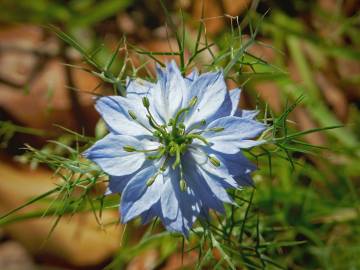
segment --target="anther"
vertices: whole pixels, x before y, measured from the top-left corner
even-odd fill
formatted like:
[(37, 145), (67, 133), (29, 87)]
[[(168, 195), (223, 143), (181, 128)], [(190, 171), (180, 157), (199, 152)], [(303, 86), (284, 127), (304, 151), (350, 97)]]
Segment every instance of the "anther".
[(137, 149), (131, 146), (128, 145), (123, 147), (124, 151), (129, 152), (133, 152), (137, 151)]
[(130, 110), (128, 112), (130, 116), (133, 120), (136, 120), (137, 118), (134, 112)]
[(186, 152), (187, 148), (187, 144), (185, 143), (184, 143), (180, 145), (180, 153), (183, 154)]
[(172, 126), (173, 125), (175, 120), (172, 118), (171, 117), (168, 123), (168, 126)]
[(216, 127), (208, 129), (211, 131), (218, 132), (220, 132), (224, 130), (224, 128), (222, 127)]
[(220, 165), (220, 161), (214, 157), (209, 156), (209, 159), (212, 164), (216, 167), (219, 167)]
[(156, 175), (151, 177), (147, 180), (146, 184), (148, 187), (152, 185), (154, 182), (157, 176), (158, 175)]
[(193, 107), (197, 102), (198, 100), (197, 96), (195, 96), (190, 100), (189, 105), (189, 107)]
[(185, 180), (183, 179), (181, 179), (179, 183), (180, 187), (180, 189), (183, 193), (186, 189), (187, 185)]
[(147, 97), (143, 97), (142, 100), (143, 105), (145, 108), (149, 108), (150, 105), (149, 100)]

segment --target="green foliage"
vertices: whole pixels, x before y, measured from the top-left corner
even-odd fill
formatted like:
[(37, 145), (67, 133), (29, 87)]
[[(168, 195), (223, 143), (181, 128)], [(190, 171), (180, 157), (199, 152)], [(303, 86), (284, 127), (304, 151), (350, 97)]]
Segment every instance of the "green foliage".
[[(360, 160), (359, 137), (354, 128), (343, 126), (336, 116), (323, 100), (313, 74), (315, 69), (301, 49), (304, 41), (312, 47), (319, 62), (324, 58), (331, 57), (360, 60), (359, 50), (327, 41), (308, 31), (301, 23), (279, 11), (263, 16), (251, 12), (242, 24), (238, 18), (230, 18), (231, 29), (217, 36), (214, 43), (209, 41), (204, 22), (200, 21), (194, 41), (187, 34), (185, 16), (180, 12), (181, 28), (161, 1), (169, 29), (177, 41), (177, 52), (147, 51), (128, 42), (125, 37), (119, 42), (117, 48), (110, 53), (108, 48), (94, 48), (54, 26), (49, 27), (62, 41), (79, 52), (88, 66), (73, 66), (100, 78), (103, 84), (112, 86), (114, 94), (125, 95), (125, 77), (146, 73), (149, 79), (154, 79), (148, 69), (150, 63), (164, 64), (159, 56), (172, 56), (179, 59), (182, 74), (187, 74), (194, 65), (200, 63), (202, 71), (213, 70), (222, 68), (228, 79), (241, 86), (246, 85), (246, 90), (256, 102), (260, 111), (259, 118), (269, 127), (261, 137), (268, 143), (245, 153), (258, 163), (260, 170), (255, 173), (256, 188), (230, 191), (237, 205), (226, 206), (226, 216), (219, 216), (213, 212), (211, 222), (199, 220), (187, 241), (180, 236), (164, 232), (156, 219), (148, 226), (140, 241), (134, 244), (130, 237), (139, 224), (138, 220), (128, 225), (123, 237), (121, 249), (106, 269), (121, 269), (133, 258), (152, 248), (158, 249), (160, 254), (159, 265), (172, 254), (181, 249), (184, 254), (196, 250), (199, 257), (195, 269), (210, 267), (214, 269), (288, 269), (358, 269), (360, 265), (357, 255), (359, 251), (359, 188), (352, 180), (360, 174), (358, 165)], [(48, 166), (60, 180), (53, 189), (30, 200), (23, 205), (0, 217), (0, 226), (23, 220), (52, 216), (57, 216), (53, 231), (61, 217), (83, 211), (92, 211), (100, 226), (107, 226), (101, 222), (101, 212), (118, 208), (119, 196), (104, 196), (95, 192), (96, 187), (107, 183), (107, 176), (97, 167), (82, 157), (81, 153), (95, 141), (103, 136), (103, 123), (99, 122), (95, 139), (66, 129), (63, 136), (50, 142), (40, 150), (27, 146), (27, 153), (17, 159), (35, 166), (41, 164)], [(14, 16), (30, 10), (21, 20), (42, 23), (65, 23), (68, 28), (89, 26), (110, 16), (129, 5), (133, 1), (104, 1), (99, 4), (92, 0), (72, 1), (66, 6), (58, 2), (41, 0), (12, 6), (18, 11), (7, 14), (0, 13), (3, 21), (17, 21), (21, 18)], [(271, 80), (281, 91), (284, 105), (283, 112), (276, 114), (254, 95), (254, 84)], [(259, 33), (270, 36), (276, 49), (290, 54), (277, 53), (274, 66), (250, 52), (251, 45), (265, 45), (256, 39)], [(319, 128), (300, 131), (294, 122), (289, 119), (290, 114), (299, 106), (305, 107), (318, 124)], [(43, 136), (42, 132), (2, 122), (0, 126), (0, 135), (5, 144), (17, 132)], [(360, 44), (356, 29), (356, 18), (339, 18), (339, 35), (349, 35), (355, 44)], [(311, 144), (302, 140), (304, 135), (322, 131), (332, 149)], [(299, 71), (302, 83), (295, 82), (286, 72), (288, 56)], [(43, 209), (19, 215), (19, 210), (36, 203)], [(140, 66), (135, 67), (128, 56), (130, 52), (138, 55), (142, 62)], [(346, 161), (335, 164), (322, 155), (336, 155)], [(201, 66), (200, 56), (205, 52), (211, 56), (210, 62)], [(354, 119), (359, 119), (359, 110), (354, 110)], [(215, 44), (220, 48), (216, 54), (212, 49)], [(338, 235), (338, 230), (343, 231), (343, 235)], [(6, 0), (4, 5), (12, 4)], [(184, 56), (187, 50), (189, 57)]]

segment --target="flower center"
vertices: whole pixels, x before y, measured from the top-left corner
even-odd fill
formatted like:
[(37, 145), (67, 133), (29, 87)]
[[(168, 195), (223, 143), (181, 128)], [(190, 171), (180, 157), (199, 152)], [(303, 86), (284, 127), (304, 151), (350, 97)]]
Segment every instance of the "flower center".
[[(131, 146), (124, 146), (123, 149), (128, 152), (140, 152), (149, 153), (146, 158), (150, 160), (158, 160), (165, 157), (164, 161), (158, 172), (145, 183), (149, 186), (152, 185), (158, 175), (164, 171), (168, 165), (168, 163), (171, 158), (175, 158), (175, 159), (172, 165), (172, 169), (180, 168), (180, 179), (179, 183), (182, 191), (186, 190), (186, 182), (183, 176), (183, 171), (181, 161), (181, 157), (187, 150), (189, 145), (196, 139), (207, 145), (209, 144), (205, 138), (200, 134), (203, 132), (193, 132), (193, 131), (206, 125), (206, 121), (204, 120), (193, 126), (190, 130), (186, 130), (184, 123), (185, 116), (197, 102), (197, 98), (195, 95), (190, 101), (188, 106), (179, 110), (173, 119), (172, 117), (167, 124), (163, 125), (158, 124), (150, 111), (150, 104), (147, 97), (142, 97), (142, 102), (147, 111), (147, 117), (149, 124), (153, 129), (153, 131), (137, 120), (137, 117), (134, 112), (130, 111), (128, 113), (132, 119), (152, 133), (155, 138), (161, 143), (161, 146), (155, 149), (143, 150), (138, 150)], [(220, 166), (220, 162), (216, 158), (208, 156), (210, 161), (216, 167)], [(222, 128), (216, 128), (211, 130), (217, 132), (224, 130)]]
[[(151, 159), (159, 159), (164, 156), (171, 157), (175, 157), (175, 162), (171, 165), (174, 170), (177, 166), (181, 166), (181, 155), (187, 151), (188, 146), (192, 143), (194, 139), (198, 139), (202, 141), (206, 144), (208, 144), (205, 138), (204, 138), (199, 134), (187, 132), (183, 121), (186, 115), (190, 110), (197, 102), (197, 98), (195, 95), (190, 101), (188, 106), (179, 110), (176, 114), (175, 117), (170, 119), (166, 125), (160, 125), (156, 122), (149, 109), (150, 106), (149, 101), (145, 96), (143, 99), (143, 104), (146, 109), (148, 113), (147, 116), (149, 123), (154, 129), (153, 134), (163, 146), (161, 146), (157, 155), (150, 155), (146, 158)], [(205, 125), (207, 123), (202, 120), (199, 126)]]

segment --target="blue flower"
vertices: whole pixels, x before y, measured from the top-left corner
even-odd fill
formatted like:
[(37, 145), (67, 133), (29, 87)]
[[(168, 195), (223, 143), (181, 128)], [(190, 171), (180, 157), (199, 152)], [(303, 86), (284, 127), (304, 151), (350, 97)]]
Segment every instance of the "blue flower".
[(158, 81), (154, 83), (138, 79), (127, 81), (127, 97), (115, 96), (103, 97), (97, 100), (96, 107), (107, 125), (110, 133), (86, 151), (85, 156), (99, 165), (110, 177), (108, 193), (122, 193), (120, 208), (122, 222), (125, 223), (139, 215), (145, 223), (158, 216), (168, 230), (182, 233), (187, 236), (190, 229), (199, 215), (207, 219), (210, 208), (222, 213), (224, 213), (224, 203), (233, 203), (226, 189), (252, 185), (250, 173), (255, 170), (255, 166), (247, 160), (240, 151), (263, 143), (261, 140), (252, 140), (264, 131), (265, 125), (255, 120), (256, 112), (239, 110), (238, 105), (240, 89), (228, 91), (221, 71), (199, 74), (195, 70), (184, 79), (174, 61), (170, 62), (165, 69), (157, 68)]

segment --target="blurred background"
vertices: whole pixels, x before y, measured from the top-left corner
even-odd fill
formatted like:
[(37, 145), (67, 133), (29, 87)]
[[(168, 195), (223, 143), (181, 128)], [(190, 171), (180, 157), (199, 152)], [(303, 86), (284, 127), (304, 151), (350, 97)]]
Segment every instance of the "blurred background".
[[(289, 103), (304, 95), (304, 100), (291, 114), (294, 129), (299, 130), (338, 125), (345, 125), (340, 129), (306, 135), (305, 142), (330, 148), (318, 154), (293, 154), (300, 166), (294, 170), (289, 163), (280, 159), (273, 160), (271, 175), (267, 163), (261, 164), (259, 173), (255, 175), (256, 184), (255, 203), (264, 230), (271, 229), (267, 234), (267, 241), (305, 241), (301, 245), (282, 248), (273, 247), (272, 259), (289, 269), (360, 269), (360, 142), (360, 2), (356, 0), (328, 0), (298, 1), (204, 0), (203, 14), (207, 35), (214, 54), (228, 49), (231, 35), (238, 24), (244, 25), (243, 32), (245, 37), (250, 33), (246, 13), (251, 12), (255, 20), (265, 14), (254, 44), (249, 49), (249, 53), (267, 62), (266, 68), (253, 62), (252, 73), (244, 73), (236, 79), (243, 87), (241, 105), (246, 108), (263, 107), (265, 103), (274, 114), (280, 114)], [(111, 93), (107, 84), (101, 84), (99, 78), (73, 66), (81, 64), (85, 68), (81, 54), (60, 39), (47, 26), (53, 25), (72, 35), (89, 51), (101, 48), (94, 57), (100, 62), (105, 64), (125, 34), (128, 44), (145, 51), (166, 52), (176, 49), (176, 42), (166, 25), (166, 17), (158, 0), (81, 0), (57, 1), (45, 0), (23, 1), (1, 0), (0, 6), (0, 212), (5, 213), (17, 207), (30, 198), (52, 189), (57, 181), (52, 171), (30, 162), (24, 151), (24, 143), (40, 149), (47, 146), (47, 140), (60, 137), (66, 144), (67, 138), (61, 126), (90, 136), (94, 136), (99, 118), (93, 107), (93, 93)], [(120, 246), (123, 227), (115, 223), (103, 230), (98, 224), (91, 213), (82, 213), (61, 220), (47, 240), (55, 219), (51, 217), (21, 220), (0, 227), (0, 269), (8, 270), (57, 269), (101, 269), (126, 247)], [(163, 250), (151, 248), (129, 251), (121, 257), (124, 262), (121, 269), (192, 269), (198, 255), (189, 252), (182, 260), (181, 247), (167, 251), (165, 242)], [(175, 21), (181, 23), (179, 10), (183, 10), (183, 16), (190, 45), (196, 34), (202, 12), (202, 1), (176, 0), (165, 2)], [(199, 68), (212, 60), (211, 52), (204, 52), (197, 61)], [(143, 60), (129, 49), (129, 58), (137, 67)], [(117, 220), (118, 212), (105, 211), (103, 220)], [(131, 240), (135, 243), (143, 231), (137, 229), (132, 231)], [(114, 62), (122, 63), (127, 48), (123, 49)], [(236, 84), (229, 80), (229, 88)], [(28, 208), (36, 211), (36, 205)]]

